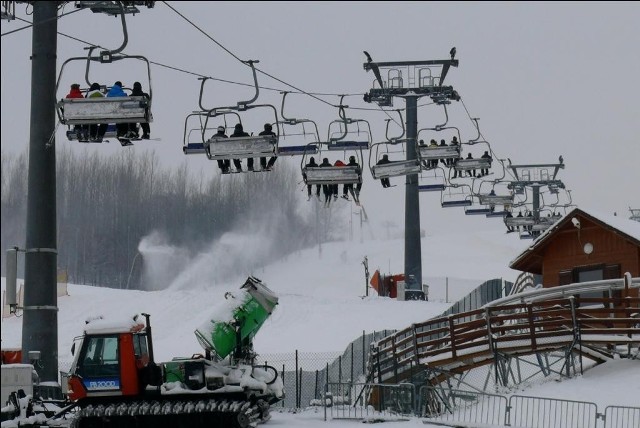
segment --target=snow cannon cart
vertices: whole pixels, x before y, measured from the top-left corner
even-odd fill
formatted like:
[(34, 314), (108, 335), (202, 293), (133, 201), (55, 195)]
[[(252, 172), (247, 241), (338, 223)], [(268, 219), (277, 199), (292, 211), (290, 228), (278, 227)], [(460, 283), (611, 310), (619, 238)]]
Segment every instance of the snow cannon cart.
[(241, 288), (241, 293), (235, 295), (231, 293), (224, 294), (228, 304), (226, 310), (221, 310), (217, 317), (196, 330), (195, 333), (201, 345), (208, 353), (212, 353), (216, 360), (221, 360), (231, 355), (231, 360), (252, 363), (255, 358), (252, 348), (252, 339), (278, 303), (278, 298), (274, 293), (258, 280), (250, 277)]
[[(69, 396), (78, 409), (72, 425), (79, 428), (111, 427), (205, 427), (245, 428), (269, 420), (269, 405), (284, 399), (283, 383), (276, 369), (267, 365), (254, 366), (251, 340), (278, 302), (276, 295), (257, 279), (250, 277), (240, 289), (248, 295), (240, 298), (227, 327), (232, 331), (226, 336), (222, 334), (222, 329), (214, 328), (215, 338), (211, 336), (211, 346), (205, 348), (205, 355), (195, 354), (189, 358), (174, 358), (171, 362), (154, 363), (151, 329), (148, 313), (119, 324), (100, 319), (87, 323), (83, 336), (75, 340), (72, 350), (75, 358), (68, 378)], [(224, 361), (220, 357), (225, 353), (237, 356)], [(201, 343), (202, 334), (196, 333)]]

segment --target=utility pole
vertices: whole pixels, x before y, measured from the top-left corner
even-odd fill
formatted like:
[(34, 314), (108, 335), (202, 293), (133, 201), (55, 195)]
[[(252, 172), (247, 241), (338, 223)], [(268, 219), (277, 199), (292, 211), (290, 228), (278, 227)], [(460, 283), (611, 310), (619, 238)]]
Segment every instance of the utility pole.
[(57, 264), (56, 187), (55, 127), (57, 29), (57, 1), (31, 2), (33, 10), (30, 130), (29, 155), (25, 267), (24, 309), (22, 339), (23, 363), (29, 363), (35, 352), (40, 352), (40, 358), (35, 367), (41, 382), (58, 382), (58, 369)]
[[(365, 70), (372, 70), (376, 78), (373, 87), (364, 97), (365, 102), (375, 102), (381, 107), (393, 106), (393, 97), (405, 98), (406, 108), (406, 161), (417, 160), (417, 135), (418, 131), (417, 108), (418, 99), (427, 95), (437, 104), (449, 104), (451, 100), (460, 100), (459, 94), (451, 87), (442, 85), (451, 66), (458, 67), (454, 49), (450, 51), (451, 59), (439, 60), (384, 62), (374, 62), (366, 51), (367, 62), (363, 64)], [(418, 173), (408, 173), (406, 177), (405, 204), (405, 253), (404, 258), (405, 300), (425, 300), (425, 295), (422, 289), (422, 272)], [(380, 73), (383, 69), (387, 73)]]

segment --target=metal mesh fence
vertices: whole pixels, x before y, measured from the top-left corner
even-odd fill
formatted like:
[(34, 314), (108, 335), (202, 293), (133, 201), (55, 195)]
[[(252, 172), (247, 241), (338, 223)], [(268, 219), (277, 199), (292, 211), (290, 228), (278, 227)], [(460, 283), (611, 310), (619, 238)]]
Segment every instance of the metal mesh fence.
[(507, 397), (479, 392), (431, 387), (423, 387), (420, 391), (419, 407), (428, 420), (482, 423), (490, 425), (501, 425), (506, 423), (506, 413), (508, 406)]
[(327, 382), (344, 383), (366, 382), (366, 374), (368, 351), (372, 343), (391, 333), (391, 330), (366, 334), (365, 332), (348, 346), (343, 353), (306, 353), (298, 352), (283, 354), (261, 354), (256, 361), (257, 364), (267, 364), (278, 368), (283, 379), (286, 397), (279, 405), (285, 408), (303, 408), (313, 404), (317, 400), (321, 400), (324, 395)]
[(326, 400), (328, 415), (333, 419), (373, 419), (384, 416), (407, 416), (416, 414), (416, 390), (414, 385), (406, 383), (402, 384), (349, 383), (329, 383), (327, 387)]
[(604, 428), (635, 428), (640, 427), (640, 407), (609, 406), (606, 406), (604, 414), (604, 419), (605, 421)]
[(597, 407), (594, 403), (534, 397), (521, 396), (513, 395), (508, 402), (511, 409), (509, 420), (512, 426), (525, 426), (533, 428), (596, 428)]

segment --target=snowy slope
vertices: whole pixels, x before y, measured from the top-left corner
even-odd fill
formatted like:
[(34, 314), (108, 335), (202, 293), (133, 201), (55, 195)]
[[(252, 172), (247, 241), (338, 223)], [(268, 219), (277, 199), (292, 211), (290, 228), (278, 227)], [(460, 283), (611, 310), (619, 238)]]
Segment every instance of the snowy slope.
[[(296, 350), (317, 353), (343, 351), (347, 345), (364, 331), (401, 328), (439, 314), (451, 306), (445, 302), (445, 282), (449, 282), (449, 301), (454, 302), (486, 279), (499, 278), (514, 281), (518, 273), (507, 267), (509, 261), (531, 242), (493, 230), (470, 233), (430, 232), (422, 241), (423, 280), (430, 285), (430, 300), (426, 302), (401, 302), (377, 295), (372, 289), (365, 298), (363, 258), (367, 256), (371, 275), (378, 268), (384, 273), (400, 273), (403, 268), (404, 243), (402, 239), (331, 242), (301, 251), (253, 272), (249, 272), (225, 283), (209, 283), (188, 265), (184, 271), (191, 270), (189, 288), (182, 285), (159, 291), (129, 291), (69, 284), (69, 296), (59, 297), (59, 343), (60, 369), (66, 368), (71, 361), (70, 348), (74, 336), (79, 335), (85, 319), (97, 315), (124, 317), (143, 312), (150, 313), (154, 332), (154, 344), (157, 359), (162, 360), (178, 355), (189, 355), (201, 351), (193, 332), (201, 323), (205, 322), (221, 303), (225, 292), (237, 290), (247, 275), (251, 274), (263, 280), (280, 298), (279, 305), (255, 338), (255, 349), (262, 354), (289, 354)], [(583, 377), (559, 382), (543, 382), (523, 387), (518, 393), (526, 395), (592, 401), (602, 408), (609, 404), (637, 406), (640, 393), (640, 361), (613, 361), (585, 373)], [(293, 426), (316, 427), (325, 426), (322, 412), (316, 409), (297, 413), (275, 413), (268, 426)], [(21, 318), (10, 317), (2, 320), (2, 347), (19, 347), (21, 339)], [(397, 424), (403, 426), (429, 426), (416, 419)], [(332, 421), (331, 426), (348, 427), (356, 422)]]
[[(324, 352), (343, 351), (348, 344), (364, 332), (403, 328), (441, 313), (450, 305), (445, 303), (445, 278), (449, 275), (449, 301), (456, 300), (487, 279), (501, 277), (513, 281), (518, 273), (505, 267), (507, 262), (522, 244), (516, 237), (489, 231), (468, 235), (427, 236), (423, 241), (423, 280), (430, 285), (430, 302), (402, 302), (379, 296), (371, 289), (365, 298), (364, 256), (368, 258), (370, 275), (378, 268), (384, 273), (400, 273), (403, 269), (403, 239), (324, 243), (320, 254), (317, 246), (291, 255), (256, 272), (250, 272), (234, 278), (234, 282), (212, 284), (195, 274), (189, 287), (173, 287), (160, 291), (140, 291), (112, 289), (69, 284), (69, 296), (59, 297), (59, 354), (62, 361), (70, 360), (70, 346), (74, 336), (80, 335), (84, 319), (93, 316), (128, 316), (143, 312), (151, 314), (157, 359), (167, 359), (179, 354), (190, 354), (201, 351), (192, 332), (210, 317), (226, 292), (237, 290), (248, 274), (252, 274), (265, 282), (280, 298), (279, 305), (255, 338), (255, 347), (258, 353)], [(2, 347), (19, 347), (21, 339), (21, 318), (3, 319), (2, 332)], [(456, 250), (457, 257), (448, 257), (456, 248), (468, 248), (473, 257)], [(491, 240), (492, 251), (474, 251)]]

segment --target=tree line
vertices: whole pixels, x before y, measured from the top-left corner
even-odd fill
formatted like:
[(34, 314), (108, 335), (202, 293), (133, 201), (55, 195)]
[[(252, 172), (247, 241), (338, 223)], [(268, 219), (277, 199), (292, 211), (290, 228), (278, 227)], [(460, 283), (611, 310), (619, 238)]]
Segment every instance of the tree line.
[[(67, 271), (69, 282), (122, 288), (127, 287), (141, 240), (152, 233), (161, 233), (171, 245), (187, 249), (194, 254), (204, 250), (224, 233), (256, 222), (268, 232), (265, 239), (277, 239), (277, 245), (270, 255), (273, 259), (329, 239), (338, 230), (329, 210), (320, 209), (318, 214), (301, 208), (300, 171), (282, 161), (273, 173), (235, 174), (223, 177), (218, 174), (195, 174), (189, 170), (186, 162), (175, 168), (161, 168), (156, 153), (141, 153), (131, 150), (123, 150), (114, 155), (106, 156), (87, 150), (79, 154), (63, 148), (57, 152), (57, 229), (58, 267)], [(14, 155), (2, 152), (1, 213), (2, 269), (4, 274), (6, 249), (15, 246), (23, 247), (26, 237), (27, 179), (28, 160), (26, 153)], [(139, 274), (130, 288), (138, 288)]]

